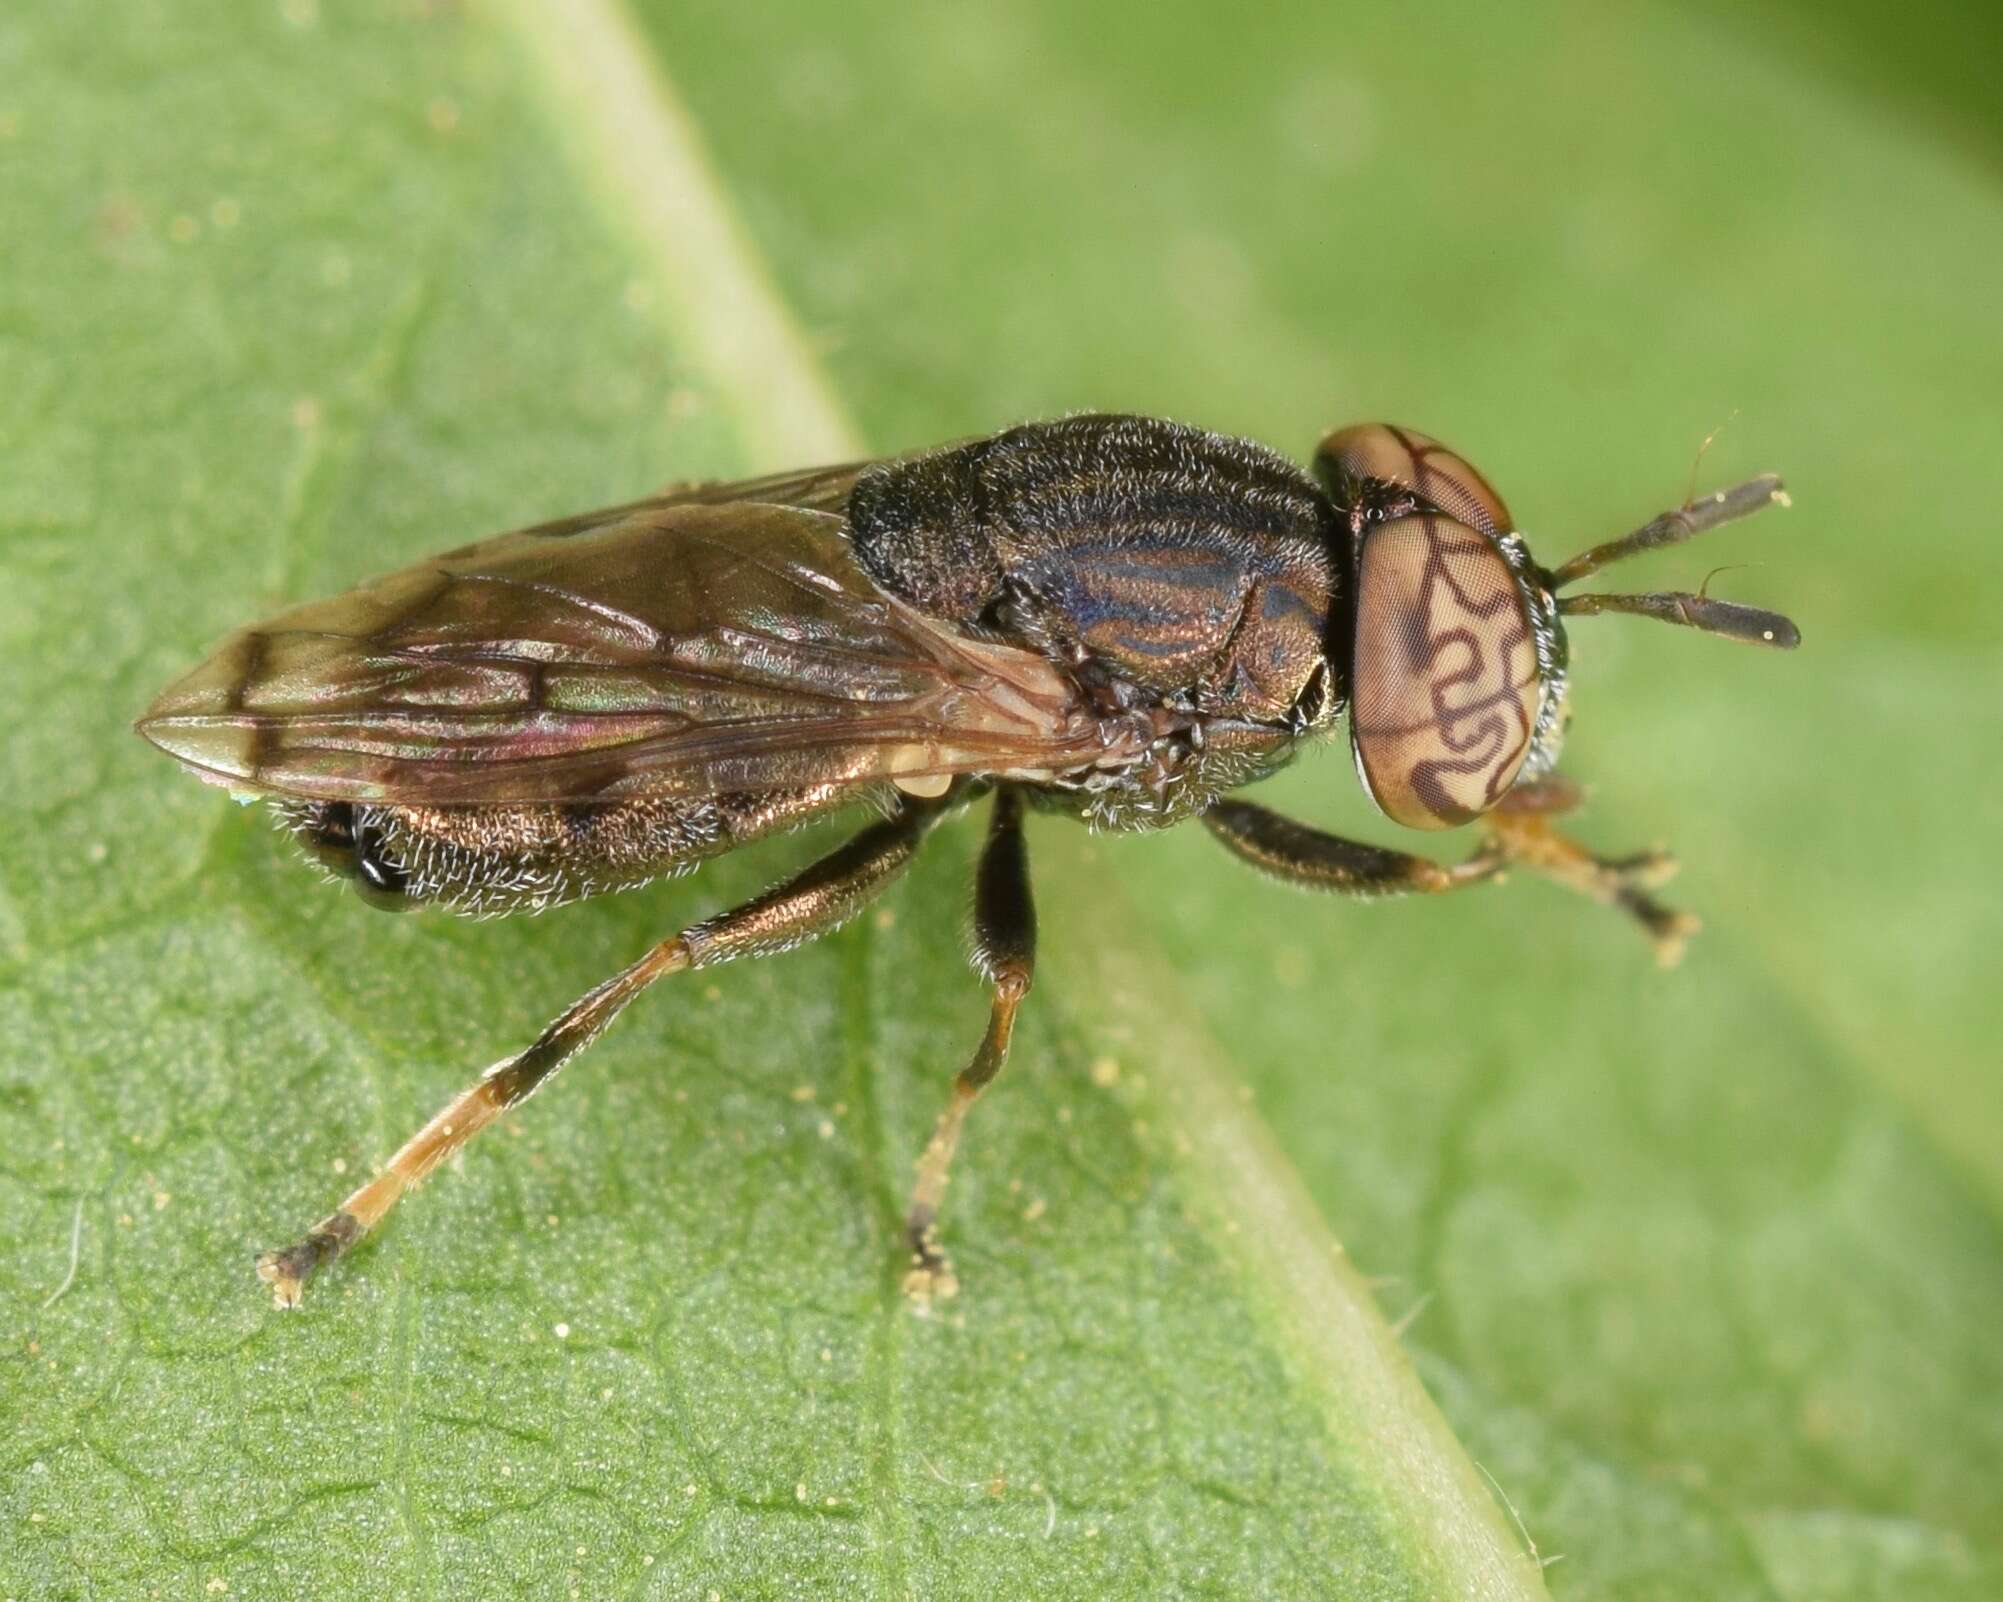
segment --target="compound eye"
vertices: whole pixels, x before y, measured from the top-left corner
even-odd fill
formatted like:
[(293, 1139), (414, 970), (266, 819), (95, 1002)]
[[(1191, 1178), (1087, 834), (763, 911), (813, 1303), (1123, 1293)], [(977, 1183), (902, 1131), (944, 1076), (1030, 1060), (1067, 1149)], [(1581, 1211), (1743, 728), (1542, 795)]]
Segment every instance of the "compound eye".
[(1366, 478), (1397, 483), (1466, 525), (1491, 536), (1514, 528), (1507, 506), (1484, 477), (1463, 457), (1423, 433), (1396, 425), (1364, 424), (1341, 429), (1325, 437), (1315, 455), (1316, 474), (1344, 509), (1359, 506)]
[(1376, 804), (1395, 822), (1418, 829), (1441, 829), (1464, 824), (1492, 808), (1512, 784), (1530, 747), (1543, 692), (1526, 600), (1504, 558), (1487, 535), (1435, 512), (1393, 519), (1366, 532), (1359, 555), (1352, 676), (1351, 738), (1359, 775)]

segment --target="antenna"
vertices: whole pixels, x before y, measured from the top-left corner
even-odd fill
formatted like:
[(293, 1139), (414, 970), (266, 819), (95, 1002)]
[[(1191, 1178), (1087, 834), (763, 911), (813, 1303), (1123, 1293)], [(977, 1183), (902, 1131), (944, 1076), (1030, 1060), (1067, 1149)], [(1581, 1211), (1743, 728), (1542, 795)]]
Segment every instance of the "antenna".
[[(1754, 514), (1770, 505), (1791, 505), (1779, 477), (1768, 473), (1661, 515), (1626, 536), (1588, 549), (1549, 573), (1553, 592), (1631, 556), (1684, 542), (1717, 526)], [(1791, 650), (1801, 642), (1798, 627), (1782, 614), (1687, 592), (1650, 592), (1642, 593), (1588, 593), (1564, 597), (1556, 603), (1560, 614), (1580, 616), (1614, 611), (1635, 614), (1753, 644)]]

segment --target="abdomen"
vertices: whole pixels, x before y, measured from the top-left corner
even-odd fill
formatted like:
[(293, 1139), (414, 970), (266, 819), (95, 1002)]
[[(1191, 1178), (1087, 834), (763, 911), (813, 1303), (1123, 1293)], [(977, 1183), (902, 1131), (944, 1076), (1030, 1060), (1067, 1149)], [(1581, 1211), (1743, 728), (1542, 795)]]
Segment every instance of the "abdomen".
[(353, 883), (372, 904), (392, 910), (430, 904), (475, 917), (536, 910), (690, 871), (699, 863), (761, 837), (871, 798), (872, 791), (843, 784), (709, 797), (666, 797), (601, 804), (437, 807), (287, 801), (278, 803), (279, 820), (324, 867)]

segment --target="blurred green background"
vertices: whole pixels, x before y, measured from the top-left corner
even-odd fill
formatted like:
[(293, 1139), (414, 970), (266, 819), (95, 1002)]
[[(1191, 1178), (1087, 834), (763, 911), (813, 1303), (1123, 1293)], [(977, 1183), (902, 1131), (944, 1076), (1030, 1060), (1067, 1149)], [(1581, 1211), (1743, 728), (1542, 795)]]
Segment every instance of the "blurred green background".
[[(2003, 24), (1958, 8), (1589, 4), (1454, 8), (1059, 4), (543, 6), (532, 0), (128, 0), (114, 15), (28, 4), (0, 16), (0, 653), (10, 690), (0, 802), (0, 1597), (481, 1596), (1995, 1598), (2003, 1586), (2003, 1114), (1995, 884), (2003, 435), (2003, 124), (1991, 79)], [(141, 749), (126, 722), (211, 639), (253, 614), (492, 530), (817, 451), (821, 392), (881, 451), (1086, 407), (1166, 413), (1304, 454), (1325, 426), (1382, 416), (1443, 435), (1492, 475), (1547, 561), (1677, 501), (1706, 434), (1705, 483), (1783, 470), (1795, 505), (1619, 575), (1684, 588), (1725, 562), (1720, 592), (1796, 615), (1807, 643), (1783, 658), (1613, 618), (1577, 625), (1570, 771), (1593, 791), (1580, 832), (1610, 850), (1671, 841), (1705, 933), (1670, 975), (1612, 918), (1536, 882), (1427, 905), (1314, 902), (1245, 874), (1200, 833), (1100, 842), (1038, 824), (1045, 959), (1013, 1065), (975, 1122), (948, 1221), (969, 1289), (945, 1316), (919, 1320), (897, 1297), (893, 1229), (912, 1156), (981, 1016), (957, 948), (973, 829), (948, 830), (881, 914), (808, 952), (666, 989), (285, 1320), (256, 1294), (248, 1254), (317, 1215), (445, 1094), (655, 937), (757, 887), (825, 841), (780, 841), (678, 883), (524, 924), (386, 919), (315, 885), (266, 827)], [(1268, 787), (1296, 814), (1385, 841), (1335, 747)], [(799, 333), (768, 359), (717, 356), (771, 302)], [(690, 215), (735, 218), (745, 255), (714, 254)], [(1220, 1152), (1267, 1161), (1278, 1210)], [(644, 69), (614, 84), (589, 66), (609, 44)], [(696, 141), (662, 159), (650, 117)]]

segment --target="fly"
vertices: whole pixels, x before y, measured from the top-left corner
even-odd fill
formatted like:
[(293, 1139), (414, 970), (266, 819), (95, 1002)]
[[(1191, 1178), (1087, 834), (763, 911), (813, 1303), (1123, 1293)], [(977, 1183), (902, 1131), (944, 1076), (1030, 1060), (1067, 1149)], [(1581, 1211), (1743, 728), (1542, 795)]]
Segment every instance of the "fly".
[[(657, 979), (797, 946), (841, 926), (892, 885), (942, 818), (984, 798), (990, 810), (974, 888), (974, 966), (991, 991), (989, 1020), (919, 1159), (905, 1226), (912, 1295), (949, 1295), (956, 1286), (937, 1223), (966, 1116), (1001, 1068), (1034, 971), (1035, 927), (1023, 818), (1032, 807), (1112, 830), (1151, 830), (1198, 818), (1231, 852), (1287, 883), (1354, 896), (1453, 892), (1520, 864), (1625, 911), (1669, 962), (1696, 924), (1653, 898), (1675, 863), (1660, 851), (1601, 858), (1556, 829), (1580, 792), (1554, 772), (1565, 723), (1566, 617), (1618, 610), (1785, 649), (1799, 636), (1782, 616), (1692, 593), (1560, 594), (1598, 569), (1784, 500), (1770, 475), (1695, 502), (1549, 570), (1537, 565), (1500, 496), (1466, 460), (1419, 432), (1375, 423), (1330, 433), (1306, 470), (1253, 443), (1141, 416), (1077, 416), (903, 457), (689, 488), (475, 543), (240, 631), (148, 708), (137, 730), (205, 781), (267, 799), (307, 851), (379, 905), (484, 915), (536, 910), (691, 870), (704, 860), (838, 812), (869, 816), (847, 843), (757, 897), (673, 934), (565, 1010), (529, 1046), (485, 1071), (300, 1241), (256, 1261), (280, 1306), (296, 1305), (309, 1278), (373, 1229), (408, 1188), (547, 1081)], [(1232, 794), (1281, 768), (1346, 713), (1357, 776), (1387, 818), (1418, 831), (1478, 825), (1473, 852), (1455, 864), (1333, 836)]]

